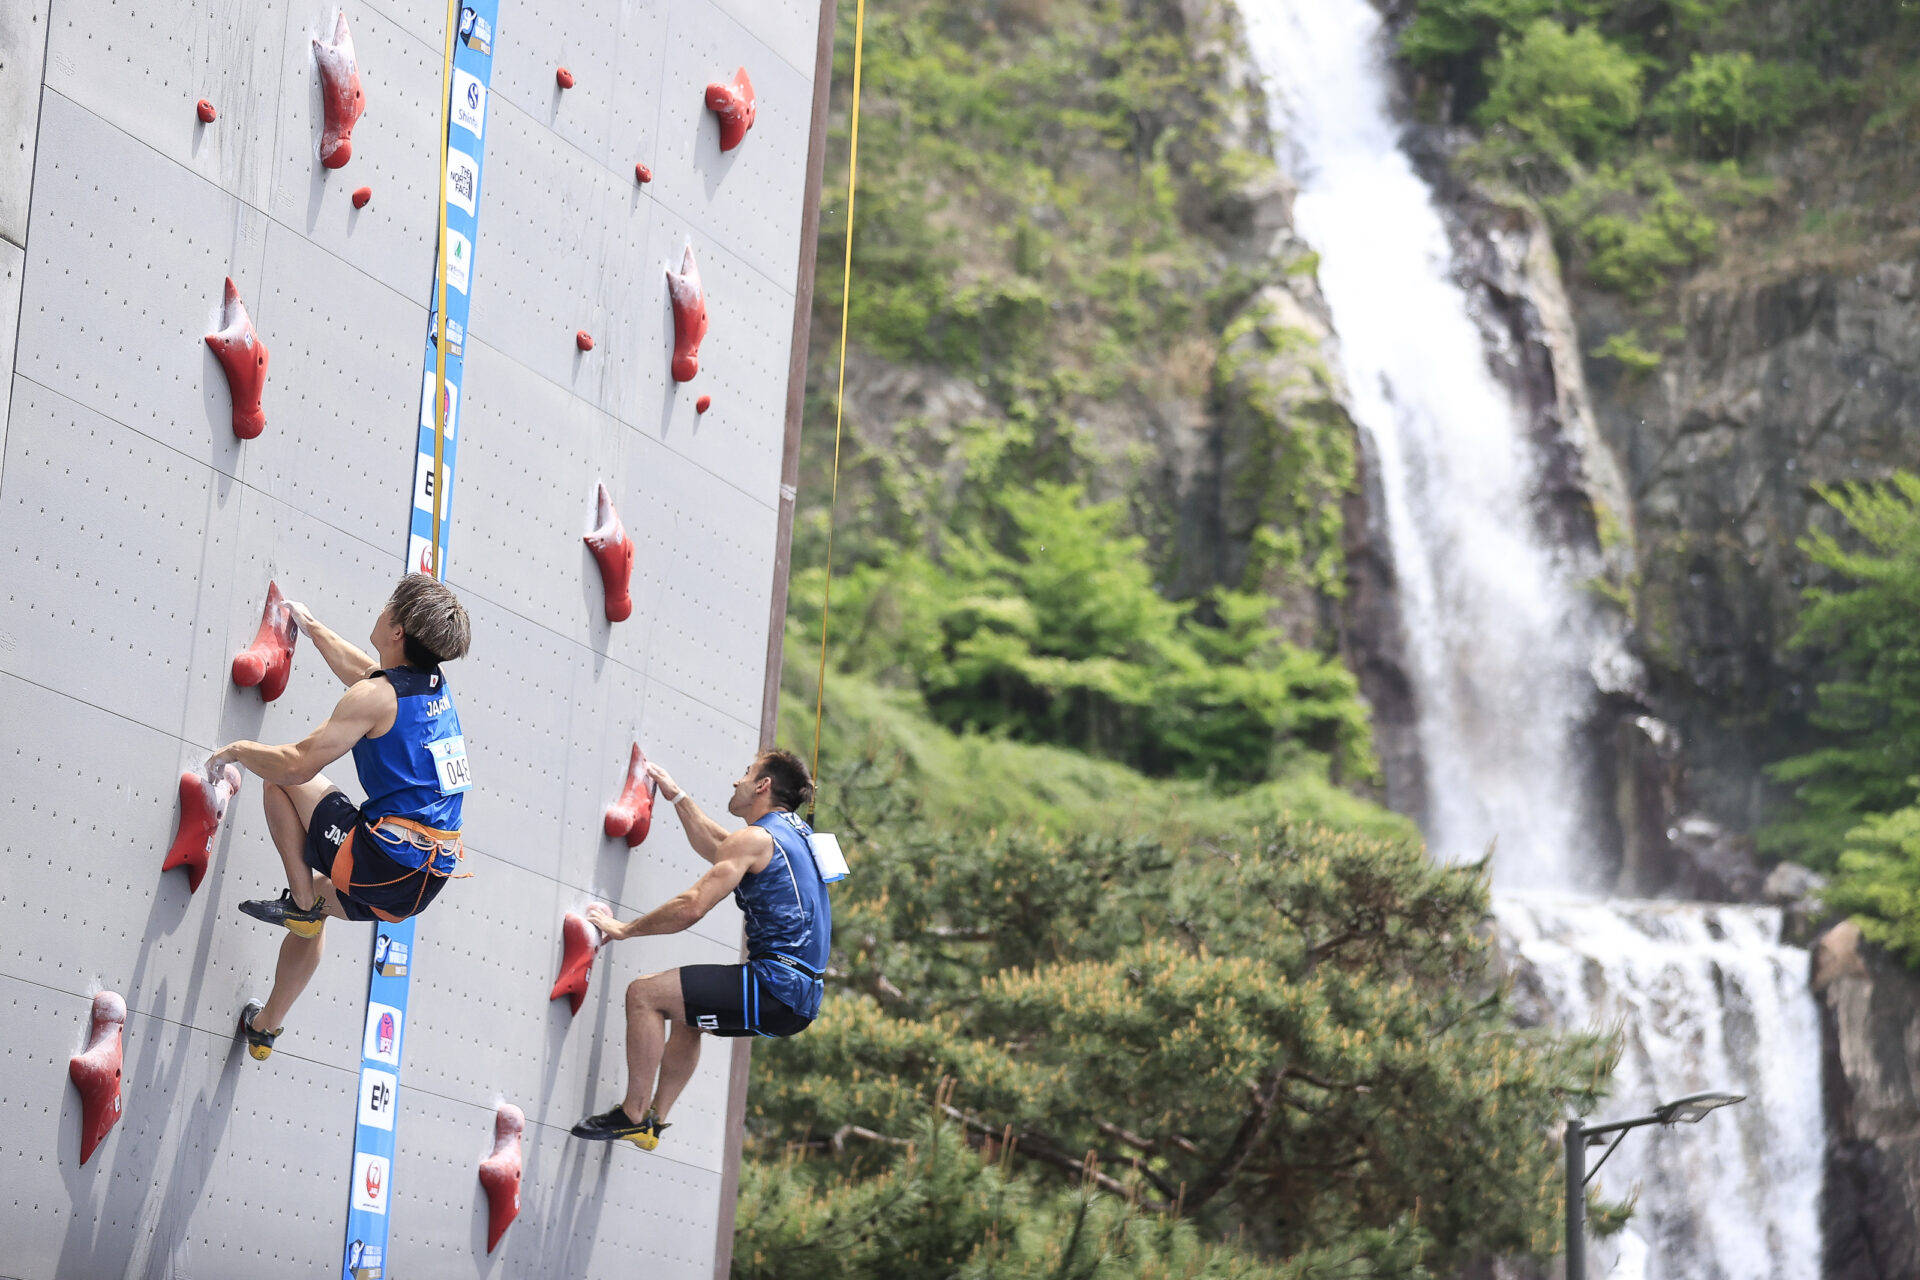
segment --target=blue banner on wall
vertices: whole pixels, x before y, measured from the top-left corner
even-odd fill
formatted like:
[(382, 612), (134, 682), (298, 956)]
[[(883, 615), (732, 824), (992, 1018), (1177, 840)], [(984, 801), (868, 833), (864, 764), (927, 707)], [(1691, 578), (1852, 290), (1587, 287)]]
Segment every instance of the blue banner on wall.
[[(434, 475), (438, 281), (429, 280), (429, 315), (407, 559), (408, 571), (431, 571), (437, 540), (440, 572), (445, 573), (458, 443), (458, 410), (477, 229), (484, 136), (498, 0), (478, 0), (460, 10), (450, 92), (446, 184), (446, 375), (445, 433), (440, 474)], [(343, 1266), (345, 1280), (383, 1280), (391, 1274), (387, 1261), (396, 1127), (416, 923), (411, 920), (376, 924), (361, 1062)], [(440, 489), (441, 521), (436, 531), (432, 515), (435, 485)]]

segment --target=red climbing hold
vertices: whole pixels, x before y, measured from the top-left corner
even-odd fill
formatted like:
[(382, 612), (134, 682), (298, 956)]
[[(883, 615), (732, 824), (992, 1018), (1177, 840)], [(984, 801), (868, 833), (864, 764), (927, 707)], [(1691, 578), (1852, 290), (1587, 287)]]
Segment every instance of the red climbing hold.
[(711, 408), (712, 399), (710, 395), (702, 395), (696, 400), (695, 405), (696, 413), (703, 415)]
[(217, 117), (217, 111), (211, 102), (205, 99), (199, 99), (196, 105), (196, 111), (199, 121), (204, 124), (213, 123)]
[(162, 871), (185, 867), (188, 873), (190, 893), (197, 892), (208, 868), (214, 841), (231, 799), (241, 788), (242, 773), (238, 765), (228, 764), (219, 773), (211, 775), (197, 770), (183, 770), (179, 782), (180, 813), (175, 837), (162, 866)]
[(594, 344), (593, 338), (587, 331), (579, 329), (576, 333), (576, 346), (581, 352), (592, 351)]
[(746, 70), (742, 66), (729, 83), (710, 82), (705, 91), (705, 103), (718, 117), (720, 133), (719, 145), (722, 152), (731, 151), (739, 145), (754, 123), (757, 112), (756, 96)]
[(364, 186), (353, 191), (351, 199), (355, 209), (363, 209), (371, 200), (372, 192), (370, 186)]
[(321, 82), (321, 95), (325, 119), (320, 148), (320, 159), (324, 167), (335, 170), (347, 164), (352, 154), (351, 133), (364, 108), (364, 96), (346, 16), (343, 9), (338, 15), (334, 39), (329, 45), (314, 36), (312, 43)]
[(292, 656), (298, 633), (292, 616), (275, 582), (270, 582), (263, 616), (252, 645), (234, 656), (232, 663), (232, 677), (236, 685), (247, 687), (259, 686), (263, 702), (270, 702), (278, 698), (285, 689), (289, 679)]
[(675, 333), (675, 348), (671, 366), (672, 378), (678, 382), (688, 382), (697, 375), (699, 346), (707, 332), (708, 322), (704, 293), (692, 247), (689, 241), (685, 246), (681, 270), (677, 273), (670, 268), (666, 272), (672, 305)]
[[(571, 1012), (577, 1015), (587, 992), (593, 963), (602, 941), (600, 933), (580, 914), (567, 912), (563, 921), (563, 955), (560, 973), (550, 995), (550, 1001), (565, 996), (569, 999)], [(605, 910), (605, 904), (593, 904)]]
[(494, 1250), (519, 1211), (522, 1169), (521, 1138), (525, 1124), (524, 1113), (515, 1105), (502, 1102), (497, 1109), (493, 1152), (480, 1162), (479, 1179), (488, 1197), (489, 1204), (488, 1253)]
[(650, 168), (643, 164), (636, 163), (635, 172), (636, 179), (639, 183), (644, 184), (651, 182), (652, 174)]
[(111, 991), (101, 991), (92, 1000), (90, 1035), (86, 1049), (70, 1058), (69, 1075), (82, 1097), (81, 1165), (85, 1163), (122, 1114), (121, 1088), (123, 1051), (122, 1036), (127, 1010), (123, 997)]
[(564, 66), (559, 66), (556, 71), (555, 77), (558, 87), (563, 90), (571, 89), (575, 84), (575, 78), (569, 69)]
[(261, 400), (268, 364), (269, 352), (257, 332), (230, 276), (226, 279), (220, 331), (206, 336), (205, 341), (219, 360), (227, 379), (232, 407), (232, 428), (236, 437), (244, 440), (259, 437), (265, 421)]
[(595, 557), (602, 575), (605, 594), (605, 616), (611, 622), (625, 621), (631, 615), (633, 606), (629, 587), (635, 551), (605, 486), (603, 482), (597, 484), (595, 526), (583, 539)]
[(629, 847), (637, 846), (645, 840), (650, 830), (654, 794), (657, 788), (646, 768), (647, 760), (639, 744), (635, 743), (632, 748), (629, 768), (621, 796), (606, 810), (603, 827), (609, 838), (625, 838)]

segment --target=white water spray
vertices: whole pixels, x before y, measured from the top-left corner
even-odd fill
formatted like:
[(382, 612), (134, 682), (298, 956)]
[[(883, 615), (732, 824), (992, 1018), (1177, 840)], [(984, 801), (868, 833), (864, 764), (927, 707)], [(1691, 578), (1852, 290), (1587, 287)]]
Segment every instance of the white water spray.
[(1576, 733), (1591, 711), (1601, 632), (1578, 584), (1594, 568), (1546, 541), (1531, 505), (1537, 477), (1518, 408), (1492, 373), (1467, 294), (1453, 281), (1451, 246), (1431, 193), (1399, 146), (1381, 18), (1366, 0), (1242, 0), (1243, 15), (1298, 185), (1295, 228), (1320, 255), (1319, 279), (1333, 316), (1356, 417), (1376, 456), (1427, 785), (1426, 837), (1439, 858), (1474, 859), (1496, 838), (1496, 909), (1507, 950), (1549, 1007), (1540, 1016), (1564, 1027), (1621, 1026), (1627, 1048), (1600, 1121), (1647, 1112), (1660, 1101), (1709, 1088), (1746, 1092), (1750, 1100), (1691, 1127), (1634, 1131), (1597, 1179), (1611, 1197), (1642, 1191), (1632, 1228), (1595, 1254), (1619, 1280), (1814, 1280), (1820, 1269), (1817, 1203), (1822, 1167), (1818, 1017), (1806, 986), (1807, 954), (1780, 944), (1779, 913), (1757, 908), (1543, 898), (1524, 891), (1584, 889), (1603, 860), (1581, 824), (1583, 777)]

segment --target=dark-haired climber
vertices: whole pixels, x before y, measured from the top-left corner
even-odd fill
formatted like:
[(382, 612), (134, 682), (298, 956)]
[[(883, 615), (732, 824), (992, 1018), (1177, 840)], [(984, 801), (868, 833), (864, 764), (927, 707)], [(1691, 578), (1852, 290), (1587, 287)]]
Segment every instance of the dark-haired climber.
[[(397, 922), (421, 912), (435, 899), (463, 853), (460, 838), (464, 793), (472, 786), (464, 739), (441, 665), (468, 652), (471, 624), (455, 593), (429, 574), (412, 573), (401, 579), (377, 617), (370, 636), (377, 660), (323, 625), (301, 604), (288, 602), (294, 620), (348, 690), (326, 721), (298, 742), (276, 746), (238, 740), (213, 754), (211, 767), (233, 760), (262, 778), (266, 819), (290, 886), (278, 898), (242, 902), (242, 913), (286, 929), (268, 1001), (248, 1003), (239, 1019), (253, 1058), (269, 1057), (287, 1013), (315, 973), (322, 954), (325, 917)], [(350, 752), (367, 801), (358, 807), (319, 771)]]
[(636, 978), (626, 989), (627, 1090), (622, 1102), (573, 1126), (574, 1135), (595, 1140), (627, 1140), (647, 1151), (656, 1148), (667, 1114), (697, 1067), (702, 1035), (786, 1037), (805, 1031), (819, 1010), (831, 941), (831, 915), (826, 886), (810, 849), (811, 829), (794, 812), (811, 798), (814, 787), (805, 764), (790, 752), (761, 752), (733, 787), (727, 811), (750, 824), (732, 832), (707, 816), (662, 767), (650, 763), (647, 769), (680, 818), (692, 849), (713, 865), (687, 890), (637, 919), (622, 924), (598, 906), (586, 918), (610, 940), (675, 933), (690, 928), (732, 892), (744, 916), (749, 959), (743, 964), (689, 966)]

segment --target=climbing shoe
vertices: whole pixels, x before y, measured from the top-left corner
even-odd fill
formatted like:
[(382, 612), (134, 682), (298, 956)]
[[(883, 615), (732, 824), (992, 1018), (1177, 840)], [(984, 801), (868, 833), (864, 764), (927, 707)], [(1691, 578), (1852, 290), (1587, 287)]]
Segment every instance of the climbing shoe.
[(313, 908), (303, 909), (298, 907), (287, 889), (277, 899), (243, 901), (239, 907), (241, 912), (266, 923), (281, 925), (297, 936), (304, 938), (313, 938), (319, 934), (326, 917), (324, 904), (317, 900)]
[(253, 1020), (264, 1008), (259, 1001), (250, 1001), (243, 1010), (240, 1019), (240, 1028), (246, 1039), (249, 1055), (257, 1061), (264, 1061), (271, 1055), (277, 1036), (284, 1032), (284, 1026), (271, 1031), (255, 1030)]
[(661, 1134), (669, 1125), (659, 1120), (656, 1113), (650, 1109), (643, 1120), (637, 1123), (630, 1119), (622, 1106), (617, 1105), (606, 1112), (588, 1117), (573, 1126), (571, 1132), (576, 1136), (592, 1140), (605, 1141), (626, 1140), (645, 1151), (652, 1151), (657, 1147)]

